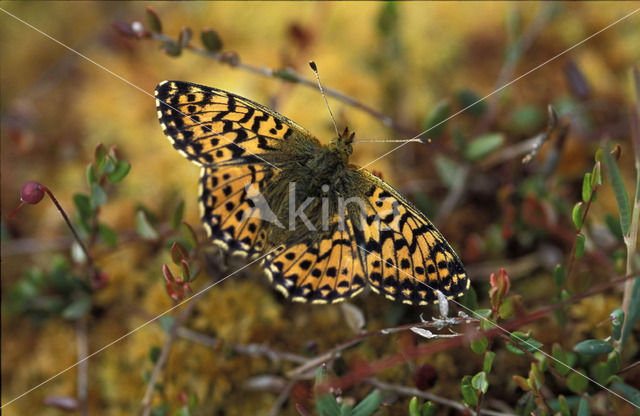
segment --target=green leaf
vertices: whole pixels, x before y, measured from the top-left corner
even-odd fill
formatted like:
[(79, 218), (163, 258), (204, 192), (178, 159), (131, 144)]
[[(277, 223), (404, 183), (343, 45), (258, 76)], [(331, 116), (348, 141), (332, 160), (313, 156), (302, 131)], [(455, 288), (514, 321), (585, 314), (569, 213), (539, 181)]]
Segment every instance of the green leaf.
[[(532, 353), (540, 349), (543, 345), (542, 343), (530, 337), (530, 335), (519, 331), (515, 331), (510, 334), (510, 339), (515, 343), (519, 345), (526, 350), (531, 353)], [(511, 352), (517, 355), (525, 355), (524, 352), (515, 346), (509, 343), (506, 343), (506, 348)]]
[(491, 316), (491, 309), (482, 308), (474, 310), (473, 315), (480, 320), (480, 326), (482, 330), (492, 329), (497, 326), (488, 318)]
[(184, 222), (182, 222), (186, 240), (191, 247), (196, 247), (198, 246), (198, 242), (197, 235), (193, 229), (188, 223)]
[(413, 396), (410, 401), (409, 406), (409, 415), (412, 416), (420, 416), (419, 408), (419, 404), (418, 400), (416, 396)]
[(552, 348), (552, 355), (556, 360), (552, 362), (554, 366), (557, 370), (562, 376), (566, 376), (571, 370), (573, 366), (577, 360), (577, 356), (575, 353), (568, 351), (564, 351), (558, 344), (554, 344)]
[(461, 167), (459, 164), (443, 155), (439, 154), (435, 158), (435, 164), (436, 172), (439, 178), (444, 185), (449, 189), (453, 188), (458, 180), (462, 176), (458, 174)]
[(564, 266), (559, 264), (555, 266), (553, 273), (553, 278), (555, 285), (559, 288), (560, 288), (564, 285), (566, 278), (566, 270)]
[(590, 415), (590, 411), (588, 402), (586, 398), (582, 396), (579, 402), (577, 413), (577, 416), (588, 416)]
[(147, 23), (152, 32), (158, 33), (162, 33), (162, 25), (159, 17), (155, 11), (151, 8), (147, 7), (146, 11), (146, 15)]
[(461, 392), (465, 403), (471, 407), (475, 407), (478, 401), (478, 397), (476, 389), (472, 385), (472, 377), (467, 375), (468, 376), (464, 376), (461, 382)]
[(164, 41), (161, 46), (161, 49), (168, 55), (174, 57), (181, 55), (182, 50), (181, 46), (174, 41), (172, 40), (167, 40), (169, 41)]
[(71, 320), (75, 320), (81, 317), (90, 310), (92, 304), (90, 296), (86, 295), (83, 295), (68, 305), (62, 312), (62, 317)]
[(96, 147), (96, 148), (94, 152), (94, 158), (96, 166), (97, 167), (99, 172), (101, 170), (106, 158), (107, 150), (103, 144), (99, 143)]
[(609, 379), (612, 374), (610, 372), (606, 362), (598, 362), (593, 365), (590, 373), (592, 374), (596, 382), (602, 385), (606, 385), (609, 384)]
[(107, 200), (107, 196), (101, 186), (96, 183), (91, 184), (91, 194), (90, 198), (91, 206), (94, 210), (99, 207), (105, 204)]
[(114, 247), (117, 245), (118, 237), (117, 233), (113, 229), (102, 223), (98, 224), (98, 230), (100, 238), (105, 244)]
[(628, 400), (632, 402), (636, 407), (640, 407), (640, 391), (626, 384), (621, 382), (617, 382), (610, 387), (615, 391), (619, 393)]
[(576, 237), (575, 258), (579, 259), (583, 256), (584, 252), (585, 242), (585, 238), (583, 234), (579, 233)]
[(608, 229), (612, 235), (618, 239), (618, 241), (622, 242), (624, 237), (623, 236), (619, 221), (611, 214), (607, 213), (605, 216), (605, 223)]
[(483, 371), (487, 373), (487, 374), (490, 373), (496, 354), (492, 351), (487, 351), (484, 358), (483, 369)]
[(99, 175), (112, 173), (115, 169), (115, 165), (114, 161), (110, 155), (106, 155), (108, 156), (104, 159), (104, 163), (99, 166), (98, 173)]
[(545, 372), (547, 371), (549, 364), (549, 360), (547, 356), (540, 351), (536, 351), (534, 354), (535, 359), (537, 360), (537, 364), (540, 369), (540, 371)]
[(566, 399), (563, 395), (559, 395), (558, 398), (558, 407), (561, 414), (561, 416), (571, 416), (571, 411)]
[(149, 358), (152, 364), (156, 364), (159, 357), (161, 353), (161, 349), (159, 346), (153, 345), (149, 350)]
[(537, 127), (542, 123), (544, 117), (544, 113), (539, 107), (533, 106), (525, 106), (516, 109), (510, 116), (510, 123), (518, 132), (527, 132), (531, 131)]
[(159, 234), (149, 222), (145, 213), (143, 210), (139, 210), (136, 215), (136, 226), (138, 234), (143, 238), (147, 240), (156, 240), (159, 238)]
[(478, 95), (473, 91), (466, 89), (458, 92), (456, 96), (460, 106), (469, 114), (474, 116), (478, 116), (483, 114), (486, 110), (487, 106), (485, 101)]
[(593, 189), (597, 187), (598, 186), (602, 185), (601, 164), (601, 162), (597, 161), (596, 162), (592, 171), (591, 178), (591, 188)]
[(588, 380), (582, 372), (572, 372), (567, 376), (567, 385), (570, 390), (575, 393), (580, 394), (584, 392), (588, 386)]
[(130, 163), (127, 161), (118, 161), (115, 165), (114, 169), (111, 173), (107, 174), (107, 180), (111, 183), (116, 183), (124, 179), (130, 171), (131, 167)]
[(170, 251), (173, 263), (180, 266), (182, 265), (182, 260), (188, 260), (189, 256), (188, 252), (183, 245), (176, 241), (171, 247)]
[(535, 389), (536, 391), (540, 389), (544, 384), (544, 376), (537, 363), (532, 362), (530, 371), (529, 376), (530, 381), (531, 381), (536, 384), (535, 385)]
[(375, 412), (380, 406), (381, 400), (381, 395), (378, 390), (374, 390), (351, 410), (351, 416), (369, 416)]
[(315, 397), (317, 413), (321, 416), (325, 415), (330, 416), (341, 416), (342, 411), (335, 398), (329, 393), (322, 393)]
[(621, 345), (624, 345), (629, 335), (640, 317), (640, 277), (636, 276), (633, 280), (633, 285), (630, 300), (627, 321), (624, 326), (622, 335), (621, 340)]
[(423, 125), (423, 134), (427, 134), (428, 137), (437, 138), (441, 135), (446, 126), (446, 122), (442, 122), (450, 116), (451, 107), (448, 99), (444, 99), (437, 103), (435, 107), (430, 112)]
[(83, 194), (75, 194), (73, 197), (73, 201), (76, 208), (82, 220), (86, 221), (92, 217), (94, 212), (91, 207), (91, 203), (90, 199), (87, 195)]
[(471, 161), (477, 161), (485, 157), (502, 145), (504, 141), (504, 133), (488, 133), (477, 137), (467, 144), (466, 148), (464, 150), (464, 154), (467, 159)]
[(173, 230), (177, 230), (181, 223), (184, 215), (184, 210), (185, 204), (184, 200), (181, 200), (172, 214), (170, 220), (170, 225)]
[(172, 329), (175, 323), (175, 318), (172, 316), (168, 315), (164, 315), (158, 319), (162, 328), (165, 332), (169, 333)]
[(434, 403), (430, 401), (428, 401), (423, 404), (420, 416), (435, 416), (435, 414), (436, 408)]
[(591, 184), (592, 180), (591, 173), (585, 173), (583, 180), (582, 193), (582, 200), (585, 204), (586, 203), (590, 200), (592, 193), (593, 188)]
[(471, 340), (470, 346), (473, 352), (477, 354), (481, 354), (485, 352), (487, 347), (488, 347), (489, 342), (487, 338), (485, 337), (480, 337), (476, 339), (472, 341)]
[(473, 376), (471, 383), (475, 390), (480, 391), (484, 394), (488, 391), (489, 383), (487, 378), (487, 374), (483, 371), (482, 371)]
[(87, 167), (87, 183), (91, 186), (92, 184), (97, 182), (97, 179), (94, 166), (93, 164), (89, 164)]
[(573, 349), (576, 353), (590, 355), (607, 354), (613, 350), (613, 346), (607, 342), (602, 340), (593, 339), (589, 339), (580, 342), (573, 347)]
[(608, 370), (611, 374), (615, 374), (619, 371), (620, 371), (622, 364), (620, 353), (617, 351), (613, 351), (613, 352), (609, 354), (609, 356), (607, 360), (607, 366)]
[(620, 224), (623, 235), (627, 235), (629, 233), (630, 223), (630, 204), (629, 199), (621, 173), (617, 164), (613, 157), (607, 149), (602, 154), (606, 170), (613, 189), (617, 204), (620, 218)]
[(221, 39), (216, 31), (212, 29), (208, 28), (201, 32), (201, 40), (204, 47), (210, 52), (216, 53), (222, 50), (223, 45)]

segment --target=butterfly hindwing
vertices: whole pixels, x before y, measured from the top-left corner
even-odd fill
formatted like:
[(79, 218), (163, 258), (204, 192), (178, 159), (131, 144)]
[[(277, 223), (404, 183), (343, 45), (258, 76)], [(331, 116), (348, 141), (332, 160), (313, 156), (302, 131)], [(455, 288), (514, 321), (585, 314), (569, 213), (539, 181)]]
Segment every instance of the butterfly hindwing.
[(368, 199), (366, 214), (361, 229), (356, 234), (358, 244), (364, 252), (364, 261), (369, 283), (373, 290), (392, 300), (398, 299), (407, 304), (421, 305), (437, 302), (437, 289), (449, 298), (460, 296), (467, 290), (470, 282), (460, 260), (444, 238), (426, 217), (389, 185), (373, 175), (367, 172), (369, 187), (366, 195)]
[(202, 168), (199, 191), (201, 215), (209, 236), (215, 244), (229, 252), (243, 256), (251, 256), (262, 251), (265, 247), (266, 233), (262, 219), (268, 214), (264, 212), (268, 208), (256, 197), (265, 178), (272, 174), (272, 170), (268, 165), (250, 165), (224, 166), (220, 168), (206, 166)]
[(332, 225), (333, 232), (323, 233), (323, 237), (316, 239), (310, 239), (294, 245), (282, 246), (272, 253), (266, 256), (264, 263), (265, 271), (272, 282), (279, 291), (294, 301), (318, 303), (335, 303), (357, 295), (363, 290), (366, 284), (363, 267), (355, 240), (351, 234), (352, 226), (347, 217), (345, 226), (339, 227), (338, 218), (333, 218)]

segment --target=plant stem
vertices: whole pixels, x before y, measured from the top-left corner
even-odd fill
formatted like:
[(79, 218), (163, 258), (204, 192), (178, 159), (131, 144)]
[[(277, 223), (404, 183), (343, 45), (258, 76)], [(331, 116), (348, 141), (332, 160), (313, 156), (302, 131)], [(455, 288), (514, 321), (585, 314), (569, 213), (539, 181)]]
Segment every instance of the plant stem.
[[(631, 122), (632, 136), (632, 144), (634, 153), (636, 176), (636, 182), (635, 193), (631, 216), (631, 224), (629, 234), (624, 237), (624, 241), (627, 248), (626, 271), (626, 275), (634, 275), (637, 271), (635, 262), (639, 222), (640, 212), (640, 111), (640, 96), (637, 96), (636, 111), (632, 113)], [(629, 324), (629, 310), (631, 305), (633, 289), (635, 285), (640, 285), (640, 276), (634, 279), (628, 280), (625, 284), (622, 307), (624, 314), (624, 319), (621, 331), (622, 337), (617, 351), (621, 351), (625, 337), (626, 328)], [(634, 71), (636, 87), (640, 92), (640, 75), (636, 67)]]
[[(316, 81), (305, 78), (292, 71), (287, 71), (287, 77), (282, 76), (278, 76), (278, 71), (264, 67), (258, 67), (241, 62), (231, 64), (223, 59), (223, 54), (209, 51), (188, 44), (184, 48), (195, 53), (208, 58), (260, 75), (273, 78), (277, 78), (294, 83), (317, 89)], [(386, 126), (394, 129), (403, 134), (413, 137), (417, 133), (412, 129), (403, 125), (392, 118), (368, 106), (354, 98), (334, 89), (323, 87), (324, 91), (327, 96), (331, 96), (351, 106), (361, 110), (378, 119)], [(176, 42), (173, 38), (160, 33), (150, 33), (151, 38), (165, 42)]]
[(77, 396), (81, 416), (89, 416), (88, 405), (88, 362), (87, 358), (88, 350), (87, 325), (87, 315), (85, 314), (80, 317), (76, 322), (77, 355), (78, 357), (77, 390)]
[(50, 190), (44, 185), (40, 185), (41, 189), (48, 195), (60, 213), (63, 217), (67, 225), (81, 248), (87, 259), (88, 266), (97, 277), (98, 273), (94, 265), (92, 256), (89, 252), (80, 238), (64, 210), (61, 206), (58, 201)]
[(155, 365), (146, 390), (142, 403), (143, 407), (141, 413), (142, 416), (149, 416), (151, 409), (151, 404), (152, 396), (156, 386), (156, 382), (168, 358), (171, 346), (176, 337), (178, 330), (192, 311), (196, 304), (195, 299), (191, 299), (177, 317), (170, 331)]

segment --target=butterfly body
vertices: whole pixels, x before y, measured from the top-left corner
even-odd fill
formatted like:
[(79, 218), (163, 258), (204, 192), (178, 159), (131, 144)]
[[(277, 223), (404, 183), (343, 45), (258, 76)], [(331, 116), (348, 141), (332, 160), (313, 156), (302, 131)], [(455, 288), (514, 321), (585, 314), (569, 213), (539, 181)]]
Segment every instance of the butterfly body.
[(389, 185), (369, 172), (348, 163), (352, 150), (353, 135), (346, 130), (328, 145), (323, 145), (305, 129), (283, 116), (245, 98), (214, 88), (178, 81), (165, 81), (156, 88), (158, 113), (164, 132), (178, 151), (203, 168), (200, 183), (200, 204), (203, 222), (213, 242), (232, 254), (251, 257), (264, 256), (263, 269), (277, 290), (296, 301), (319, 303), (334, 303), (356, 295), (368, 285), (375, 291), (391, 299), (398, 299), (409, 304), (437, 303), (437, 289), (449, 297), (461, 296), (470, 284), (461, 262), (442, 236), (424, 215)]

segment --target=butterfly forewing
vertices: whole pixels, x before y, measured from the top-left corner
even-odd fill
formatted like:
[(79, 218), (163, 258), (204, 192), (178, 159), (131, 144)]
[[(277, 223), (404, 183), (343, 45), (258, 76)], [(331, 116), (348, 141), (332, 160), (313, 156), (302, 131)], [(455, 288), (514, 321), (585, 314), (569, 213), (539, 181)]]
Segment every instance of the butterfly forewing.
[(295, 132), (310, 135), (303, 128), (285, 117), (245, 98), (214, 88), (178, 81), (166, 81), (158, 85), (155, 92), (158, 115), (163, 130), (176, 149), (191, 161), (201, 165), (222, 164), (226, 162), (235, 163), (269, 163), (260, 155), (281, 149), (279, 142), (286, 139)]

